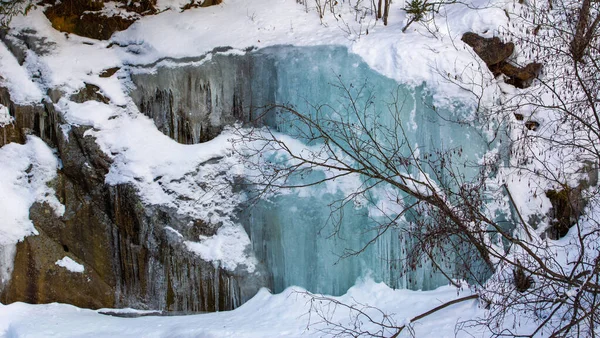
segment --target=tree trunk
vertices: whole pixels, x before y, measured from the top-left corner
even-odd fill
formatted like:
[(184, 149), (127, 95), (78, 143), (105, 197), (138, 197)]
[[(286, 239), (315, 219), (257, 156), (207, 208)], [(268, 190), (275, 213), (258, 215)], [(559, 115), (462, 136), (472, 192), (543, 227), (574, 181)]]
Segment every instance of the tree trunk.
[(596, 30), (600, 22), (600, 14), (597, 14), (590, 26), (590, 14), (591, 0), (583, 0), (581, 6), (574, 36), (571, 42), (570, 50), (574, 61), (581, 62), (587, 47), (593, 38)]
[(385, 6), (383, 16), (383, 22), (386, 27), (388, 22), (389, 8), (391, 0), (385, 0)]

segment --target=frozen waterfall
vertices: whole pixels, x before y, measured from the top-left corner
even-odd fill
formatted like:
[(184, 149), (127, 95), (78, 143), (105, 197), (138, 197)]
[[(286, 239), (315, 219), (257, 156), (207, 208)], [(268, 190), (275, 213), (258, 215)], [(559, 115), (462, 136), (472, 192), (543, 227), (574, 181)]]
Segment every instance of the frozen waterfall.
[[(238, 120), (255, 123), (263, 123), (284, 134), (292, 127), (273, 114), (257, 122), (258, 107), (276, 103), (295, 107), (299, 112), (310, 111), (316, 105), (327, 104), (339, 113), (345, 109), (338, 84), (354, 88), (364, 85), (375, 96), (358, 95), (358, 104), (371, 104), (371, 109), (379, 113), (380, 124), (388, 124), (398, 117), (402, 122), (406, 141), (424, 157), (438, 149), (461, 148), (462, 160), (476, 162), (488, 149), (488, 144), (475, 127), (449, 122), (446, 117), (459, 120), (469, 114), (469, 109), (457, 103), (435, 108), (432, 92), (424, 86), (409, 87), (376, 73), (357, 56), (350, 53), (345, 48), (328, 46), (314, 47), (275, 46), (242, 54), (215, 52), (198, 61), (181, 63), (173, 62), (134, 69), (132, 78), (137, 88), (131, 93), (141, 111), (151, 117), (162, 132), (183, 143), (198, 143), (214, 137), (226, 125)], [(371, 205), (346, 204), (343, 208), (343, 223), (337, 224), (331, 220), (331, 204), (344, 195), (344, 183), (336, 184), (330, 183), (276, 196), (241, 212), (238, 219), (244, 226), (252, 241), (254, 253), (269, 274), (270, 288), (276, 293), (291, 285), (298, 285), (311, 291), (336, 295), (342, 294), (362, 276), (369, 274), (375, 279), (397, 288), (430, 289), (448, 282), (426, 262), (408, 271), (402, 260), (407, 256), (406, 238), (401, 237), (401, 224), (391, 229), (357, 256), (339, 259), (346, 250), (360, 250), (374, 235), (377, 217)], [(395, 96), (400, 104), (398, 110), (389, 110), (388, 104)], [(465, 167), (463, 175), (473, 175), (475, 169)], [(383, 198), (374, 194), (374, 204)], [(385, 188), (376, 191), (385, 195)]]

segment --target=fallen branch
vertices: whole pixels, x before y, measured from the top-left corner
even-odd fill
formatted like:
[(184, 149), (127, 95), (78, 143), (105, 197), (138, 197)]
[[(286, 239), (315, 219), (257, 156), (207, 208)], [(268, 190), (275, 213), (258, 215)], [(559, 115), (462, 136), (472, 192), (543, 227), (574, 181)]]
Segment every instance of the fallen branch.
[[(479, 298), (479, 295), (475, 294), (472, 295), (456, 299), (443, 304), (430, 310), (415, 317), (410, 320), (410, 323), (417, 321), (427, 316), (443, 309), (449, 306), (465, 301)], [(398, 330), (391, 338), (395, 338), (399, 336), (403, 329), (408, 325), (406, 324), (399, 327)]]

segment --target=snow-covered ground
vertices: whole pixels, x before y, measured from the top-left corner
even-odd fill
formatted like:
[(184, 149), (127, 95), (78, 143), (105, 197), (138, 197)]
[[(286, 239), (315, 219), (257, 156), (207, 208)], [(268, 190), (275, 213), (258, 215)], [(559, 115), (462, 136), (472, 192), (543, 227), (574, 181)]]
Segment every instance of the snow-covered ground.
[[(62, 304), (32, 305), (21, 303), (0, 306), (0, 334), (8, 338), (18, 337), (216, 337), (320, 337), (333, 333), (334, 325), (327, 325), (323, 318), (313, 313), (309, 315), (311, 303), (304, 289), (290, 288), (274, 296), (264, 288), (252, 299), (234, 311), (184, 316), (121, 318), (98, 314), (110, 311), (106, 309), (95, 311)], [(378, 307), (390, 315), (389, 321), (398, 325), (409, 323), (411, 318), (458, 296), (456, 288), (447, 286), (428, 292), (419, 292), (404, 290), (392, 290), (385, 285), (368, 280), (358, 282), (345, 296), (332, 298), (346, 304), (361, 304), (359, 308), (369, 305)], [(476, 301), (469, 300), (436, 313), (410, 325), (416, 337), (456, 337), (467, 337), (478, 332), (457, 330), (456, 322), (472, 318), (481, 312)], [(311, 305), (322, 309), (330, 323), (352, 326), (352, 318), (347, 310), (326, 301), (317, 301)], [(376, 333), (380, 328), (369, 323), (362, 317), (363, 329)], [(366, 309), (367, 313), (378, 321), (382, 316), (374, 309)], [(411, 337), (409, 328), (403, 330), (402, 337)], [(396, 332), (387, 330), (383, 335), (390, 336)], [(468, 295), (467, 291), (459, 293), (461, 297)]]

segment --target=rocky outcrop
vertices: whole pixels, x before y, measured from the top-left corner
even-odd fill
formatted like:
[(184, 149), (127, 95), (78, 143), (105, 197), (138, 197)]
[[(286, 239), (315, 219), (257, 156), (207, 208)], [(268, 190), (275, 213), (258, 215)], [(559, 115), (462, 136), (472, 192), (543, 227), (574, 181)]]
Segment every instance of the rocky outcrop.
[[(136, 20), (131, 16), (120, 15), (107, 16), (101, 12), (104, 7), (104, 1), (74, 0), (63, 0), (59, 1), (47, 0), (44, 3), (49, 5), (44, 12), (54, 28), (59, 31), (67, 33), (72, 33), (81, 36), (102, 40), (110, 38), (113, 33), (126, 29)], [(154, 6), (155, 1), (144, 0), (139, 2), (141, 6), (129, 6), (132, 8), (123, 8), (125, 11), (129, 9), (146, 9), (151, 13), (155, 12)]]
[(183, 11), (187, 10), (192, 8), (207, 7), (220, 4), (224, 1), (221, 0), (190, 0), (190, 2), (184, 5), (181, 9)]
[(546, 197), (548, 197), (552, 205), (552, 208), (549, 213), (550, 225), (545, 233), (552, 239), (558, 239), (565, 236), (569, 230), (578, 220), (583, 213), (588, 202), (585, 196), (585, 192), (589, 187), (598, 185), (598, 165), (594, 163), (590, 163), (582, 169), (583, 173), (587, 175), (586, 179), (580, 181), (578, 185), (574, 187), (565, 185), (560, 189), (546, 191)]
[(35, 30), (29, 29), (24, 29), (17, 32), (12, 30), (10, 36), (7, 30), (3, 29), (0, 29), (0, 39), (16, 58), (19, 64), (23, 64), (27, 55), (28, 50), (32, 51), (37, 55), (43, 56), (47, 54), (55, 47), (55, 43), (47, 40), (45, 37), (40, 37)]
[(507, 59), (514, 53), (514, 45), (512, 42), (504, 43), (497, 37), (489, 38), (485, 38), (471, 32), (467, 32), (462, 36), (462, 41), (473, 48), (474, 52), (483, 60), (496, 77), (503, 73), (507, 78), (506, 82), (518, 88), (525, 88), (530, 86), (532, 81), (539, 75), (542, 67), (541, 63), (531, 63), (523, 67), (516, 66), (510, 63)]
[(476, 54), (489, 66), (497, 65), (509, 58), (514, 51), (514, 44), (510, 42), (508, 43), (504, 43), (497, 37), (489, 38), (485, 38), (471, 32), (468, 32), (463, 35), (462, 40), (463, 42), (472, 47)]
[(113, 76), (116, 72), (120, 70), (120, 67), (114, 67), (107, 69), (100, 73), (99, 76), (101, 78), (108, 78)]
[(529, 120), (525, 122), (525, 127), (529, 130), (535, 131), (537, 130), (539, 126), (539, 122), (531, 120)]
[(87, 101), (92, 100), (104, 103), (108, 103), (111, 101), (107, 97), (103, 95), (99, 87), (93, 84), (85, 83), (83, 88), (78, 91), (70, 96), (70, 100), (74, 102), (81, 103)]
[[(107, 40), (116, 32), (125, 30), (141, 17), (148, 15), (153, 15), (159, 12), (156, 7), (156, 0), (139, 0), (135, 1), (125, 0), (110, 1), (108, 0), (45, 0), (41, 3), (47, 6), (44, 12), (54, 28), (59, 31), (100, 40)], [(222, 0), (191, 0), (180, 8), (182, 11), (199, 7), (206, 7), (222, 3)], [(109, 2), (116, 3), (116, 7), (119, 12), (112, 15), (106, 15), (105, 6)]]
[(538, 76), (542, 68), (542, 64), (535, 62), (528, 64), (524, 67), (518, 67), (511, 64), (507, 62), (503, 62), (497, 66), (500, 67), (500, 72), (508, 77), (506, 82), (518, 88), (526, 88), (530, 86), (532, 81)]

